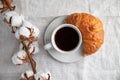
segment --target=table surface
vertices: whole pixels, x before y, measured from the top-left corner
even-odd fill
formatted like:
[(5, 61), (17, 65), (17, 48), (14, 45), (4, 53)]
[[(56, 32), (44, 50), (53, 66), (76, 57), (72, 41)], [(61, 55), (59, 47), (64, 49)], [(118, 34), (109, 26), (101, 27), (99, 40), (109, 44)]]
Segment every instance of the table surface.
[[(40, 29), (40, 37), (39, 42), (40, 52), (34, 56), (34, 58), (37, 62), (37, 71), (43, 72), (50, 71), (52, 75), (52, 80), (120, 80), (120, 0), (35, 0), (14, 0), (14, 3), (17, 7), (16, 11), (19, 13), (24, 15), (26, 19), (35, 25)], [(44, 33), (48, 25), (55, 17), (64, 15), (68, 15), (75, 12), (83, 12), (92, 14), (101, 19), (104, 25), (105, 35), (105, 42), (96, 54), (90, 55), (92, 56), (85, 57), (81, 60), (78, 62), (66, 64), (55, 60), (48, 53), (48, 52), (43, 49), (44, 43), (43, 42)], [(30, 64), (26, 64), (21, 66), (16, 66), (12, 63), (11, 58), (13, 54), (17, 51), (18, 51), (19, 43), (15, 38), (10, 29), (2, 20), (2, 15), (0, 15), (0, 80), (18, 80), (18, 79), (23, 71), (31, 69), (30, 68)]]

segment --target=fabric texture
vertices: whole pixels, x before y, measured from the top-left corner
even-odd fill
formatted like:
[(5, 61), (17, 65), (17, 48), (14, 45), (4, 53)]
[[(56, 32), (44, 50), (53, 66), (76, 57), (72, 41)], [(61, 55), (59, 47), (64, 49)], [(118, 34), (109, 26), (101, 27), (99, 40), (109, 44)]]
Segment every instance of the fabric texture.
[[(37, 64), (37, 71), (39, 71), (42, 73), (47, 71), (51, 72), (52, 80), (120, 80), (120, 26), (120, 0), (95, 0), (46, 0), (13, 0), (17, 8), (16, 9), (17, 12), (24, 15), (26, 19), (35, 25), (40, 29), (40, 33), (39, 44), (40, 51), (38, 54), (34, 55), (34, 59), (36, 60)], [(68, 15), (75, 12), (84, 12), (89, 13), (96, 16), (97, 17), (103, 22), (105, 33), (105, 38), (104, 43), (100, 49), (94, 54), (86, 57), (78, 62), (68, 64), (57, 61), (50, 56), (48, 52), (44, 50), (44, 39), (43, 41), (45, 31), (50, 22), (56, 17), (64, 15)], [(0, 80), (19, 80), (20, 75), (26, 70), (27, 70), (31, 69), (29, 64), (28, 63), (24, 65), (20, 66), (15, 66), (12, 62), (11, 57), (12, 59), (13, 54), (17, 52), (19, 47), (19, 42), (11, 32), (11, 29), (4, 23), (2, 19), (2, 15), (0, 13)]]

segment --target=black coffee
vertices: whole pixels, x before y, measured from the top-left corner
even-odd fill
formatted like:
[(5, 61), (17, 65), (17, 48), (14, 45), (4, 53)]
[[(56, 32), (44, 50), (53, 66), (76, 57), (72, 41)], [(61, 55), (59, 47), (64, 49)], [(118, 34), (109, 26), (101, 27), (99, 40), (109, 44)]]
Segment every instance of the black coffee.
[(58, 48), (60, 48), (60, 49), (65, 51), (69, 51), (75, 48), (77, 45), (79, 41), (79, 36), (77, 32), (75, 32), (77, 31), (72, 28), (68, 27), (64, 27), (62, 28), (56, 32), (55, 37), (55, 42)]

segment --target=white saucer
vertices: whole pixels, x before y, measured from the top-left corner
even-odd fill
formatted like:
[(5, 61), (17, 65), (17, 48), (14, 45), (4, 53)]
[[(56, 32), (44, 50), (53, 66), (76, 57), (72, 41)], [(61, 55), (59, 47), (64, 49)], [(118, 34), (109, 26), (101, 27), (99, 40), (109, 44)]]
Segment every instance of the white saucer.
[[(52, 49), (48, 50), (48, 52), (52, 57), (61, 62), (67, 62), (65, 63), (75, 62), (80, 60), (83, 59), (82, 52), (82, 45), (79, 50), (73, 53), (66, 54), (64, 53), (60, 53), (54, 49)], [(48, 29), (47, 27), (44, 37), (44, 40), (45, 44), (49, 43), (51, 39), (51, 35), (54, 29), (58, 26), (64, 23), (63, 21), (64, 21), (67, 16), (61, 16), (56, 18), (48, 25)]]

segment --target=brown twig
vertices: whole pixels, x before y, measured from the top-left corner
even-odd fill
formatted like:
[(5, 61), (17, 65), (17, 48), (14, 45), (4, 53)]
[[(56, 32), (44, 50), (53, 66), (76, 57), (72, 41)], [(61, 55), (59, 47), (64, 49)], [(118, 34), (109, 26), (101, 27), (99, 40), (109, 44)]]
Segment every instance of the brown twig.
[(50, 80), (50, 74), (48, 74), (48, 80)]
[(13, 10), (13, 6), (12, 8), (11, 3), (9, 0), (4, 0), (7, 6), (10, 10)]
[[(36, 74), (37, 73), (36, 68), (36, 63), (34, 59), (33, 59), (31, 54), (35, 51), (35, 47), (31, 53), (29, 52), (29, 48), (28, 47), (32, 42), (37, 40), (39, 38), (29, 37), (31, 38), (27, 40), (30, 42), (28, 46), (26, 45), (24, 41), (21, 41), (22, 44), (24, 49), (25, 49), (27, 56), (31, 66), (33, 73)], [(14, 10), (15, 8), (15, 6), (10, 5), (12, 4), (12, 0), (0, 0), (2, 2), (3, 6), (3, 8), (0, 8), (1, 11), (2, 9), (1, 13), (4, 12), (9, 9), (10, 10)], [(27, 80), (35, 80), (35, 77), (33, 76), (29, 78), (28, 78), (26, 73), (23, 75), (25, 76)], [(6, 23), (11, 24), (11, 22), (12, 16), (10, 19), (10, 22), (6, 22), (8, 21), (5, 19), (4, 20)], [(30, 30), (31, 34), (29, 35), (31, 36), (33, 32), (33, 30)], [(48, 73), (49, 78), (48, 76), (48, 80), (50, 80), (50, 76)], [(12, 26), (12, 31), (14, 31), (13, 28)], [(41, 78), (37, 79), (40, 80), (40, 79)], [(9, 26), (10, 26), (10, 25), (9, 24)], [(22, 80), (22, 79), (21, 78), (21, 80)]]
[(12, 2), (14, 1), (10, 0), (1, 0), (1, 2), (3, 6), (3, 8), (0, 8), (1, 12), (2, 13), (8, 10), (9, 9), (11, 11), (15, 10), (15, 6), (12, 6)]
[(21, 41), (21, 42), (23, 45), (27, 54), (29, 60), (33, 71), (35, 75), (36, 73), (36, 63), (30, 54), (30, 53), (24, 41)]

